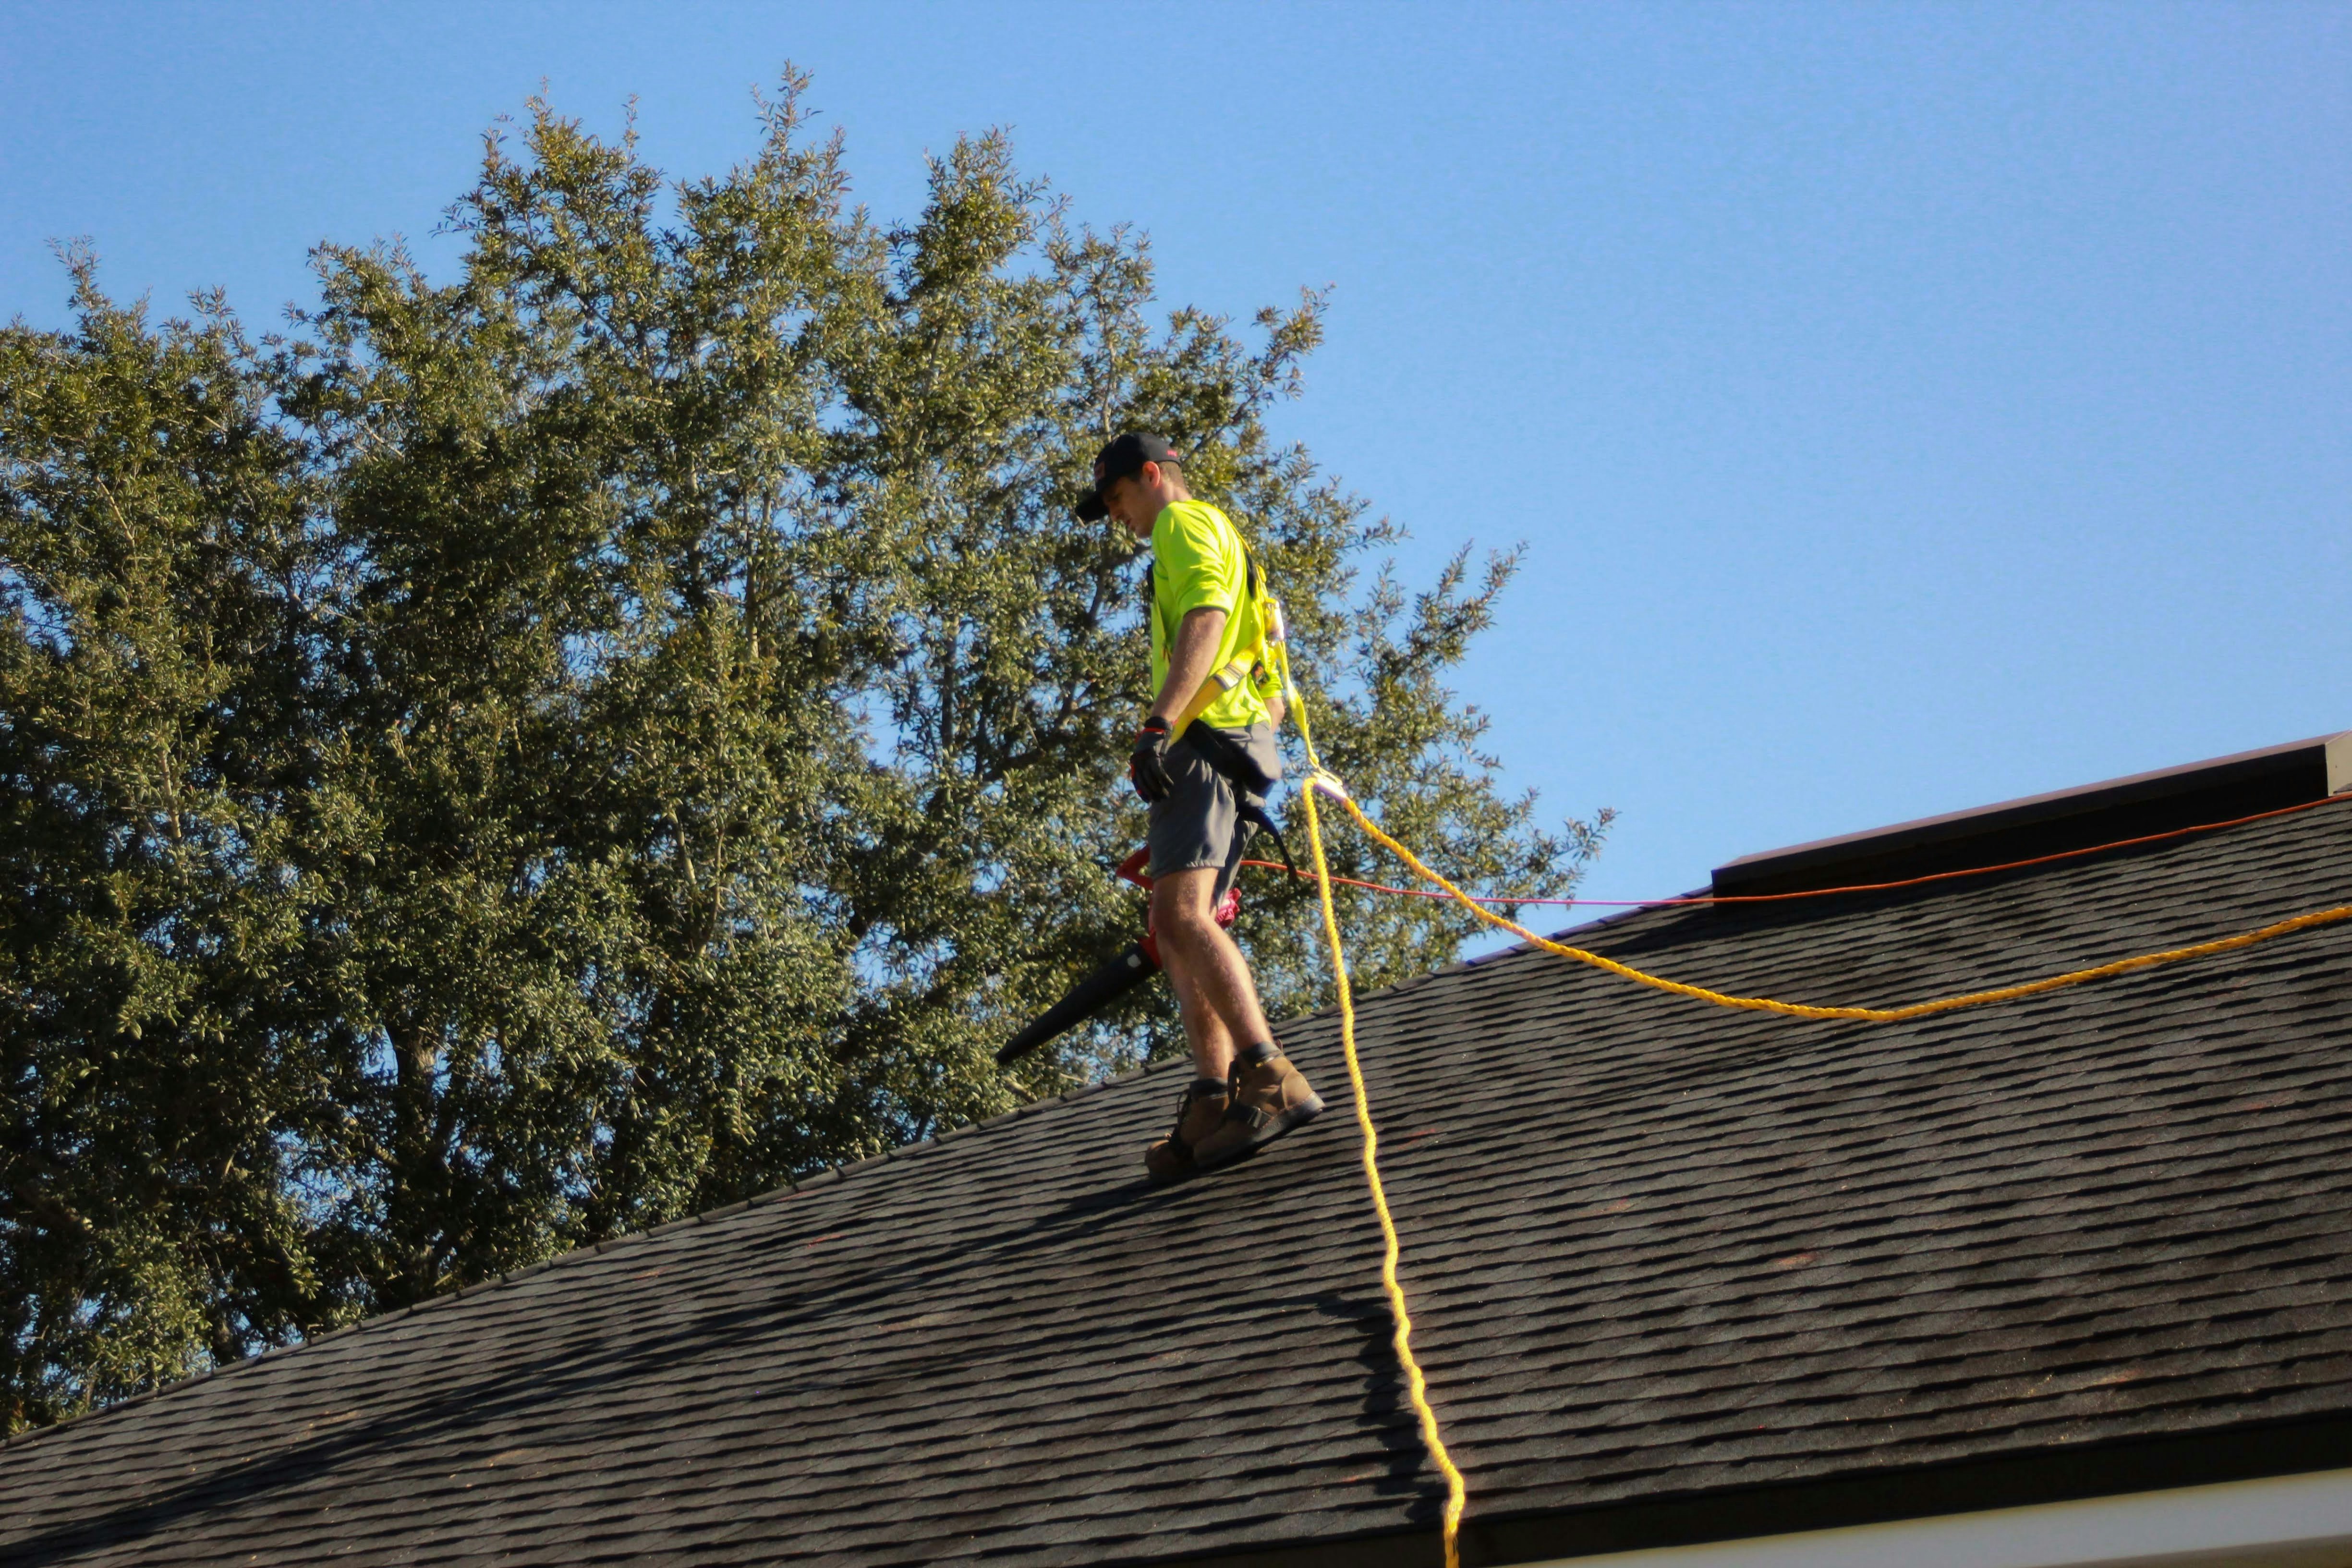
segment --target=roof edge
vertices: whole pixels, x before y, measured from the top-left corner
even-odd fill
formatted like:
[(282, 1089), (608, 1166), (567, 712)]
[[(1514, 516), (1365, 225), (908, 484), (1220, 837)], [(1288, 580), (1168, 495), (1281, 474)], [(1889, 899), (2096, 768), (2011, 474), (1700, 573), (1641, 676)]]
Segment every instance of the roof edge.
[[(1928, 1465), (1862, 1470), (1802, 1483), (1725, 1488), (1595, 1507), (1479, 1517), (1475, 1491), (1461, 1536), (1461, 1560), (1467, 1568), (1493, 1568), (1746, 1539), (2329, 1470), (2352, 1466), (2352, 1411), (2191, 1433), (2079, 1446), (2054, 1439), (2025, 1451)], [(1106, 1568), (1430, 1568), (1440, 1560), (1440, 1532), (1433, 1526), (1276, 1546), (1166, 1557), (1108, 1559)]]

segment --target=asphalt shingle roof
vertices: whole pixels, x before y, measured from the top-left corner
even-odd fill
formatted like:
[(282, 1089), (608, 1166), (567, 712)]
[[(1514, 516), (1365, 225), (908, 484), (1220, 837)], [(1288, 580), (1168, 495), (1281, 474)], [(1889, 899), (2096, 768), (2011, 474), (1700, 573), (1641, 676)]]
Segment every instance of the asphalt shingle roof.
[[(1360, 1027), (1423, 1359), (1477, 1521), (1836, 1480), (2352, 1412), (2351, 927), (2328, 927), (2218, 958), (1903, 1026), (1827, 1025), (1722, 1010), (1656, 994), (1547, 955), (1517, 951), (1363, 998)], [(26, 1563), (1124, 1563), (1414, 1531), (1424, 1551), (1441, 1495), (1401, 1396), (1333, 1019), (1318, 1016), (1284, 1032), (1334, 1113), (1236, 1170), (1158, 1193), (1139, 1184), (1139, 1146), (1167, 1121), (1185, 1068), (1141, 1072), (751, 1205), (625, 1241), (72, 1424), (0, 1452), (0, 1559)], [(1792, 999), (1888, 1004), (2021, 979), (2238, 931), (2342, 901), (2352, 886), (2352, 811), (2336, 805), (2208, 835), (1977, 880), (1765, 908), (1654, 910), (1583, 929), (1580, 942), (1684, 979)]]

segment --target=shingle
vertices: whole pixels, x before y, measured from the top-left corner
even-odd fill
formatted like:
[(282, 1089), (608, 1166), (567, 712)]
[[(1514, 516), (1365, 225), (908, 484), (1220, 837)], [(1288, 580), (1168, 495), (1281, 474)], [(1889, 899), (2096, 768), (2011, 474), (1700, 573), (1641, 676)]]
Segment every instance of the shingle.
[[(2326, 927), (2233, 954), (1904, 1026), (1825, 1026), (1719, 1010), (1648, 992), (1536, 952), (1514, 951), (1362, 998), (1360, 1032), (1422, 1354), (1478, 1513), (1574, 1509), (2352, 1411), (2351, 927)], [(1179, 1079), (1157, 1068), (406, 1313), (16, 1443), (0, 1455), (0, 1552), (23, 1563), (1017, 1563), (1137, 1561), (1429, 1525), (1440, 1495), (1402, 1394), (1350, 1117), (1336, 1112), (1232, 1173), (1158, 1193), (1135, 1170)], [(1649, 910), (1583, 927), (1576, 940), (1683, 978), (1807, 1001), (1888, 1003), (1976, 988), (2235, 931), (2337, 901), (2352, 870), (2352, 814), (2330, 808), (2021, 873), (1778, 907)], [(1328, 1094), (1346, 1091), (1332, 1018), (1288, 1026), (1288, 1047)]]

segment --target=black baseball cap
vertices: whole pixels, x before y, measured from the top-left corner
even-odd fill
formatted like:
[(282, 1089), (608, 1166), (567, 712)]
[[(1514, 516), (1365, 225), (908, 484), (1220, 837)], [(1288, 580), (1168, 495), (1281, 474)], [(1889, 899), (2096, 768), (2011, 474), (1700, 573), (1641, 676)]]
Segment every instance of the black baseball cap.
[(1116, 437), (1100, 450), (1093, 465), (1094, 483), (1076, 505), (1076, 515), (1080, 521), (1094, 521), (1108, 515), (1103, 493), (1118, 479), (1139, 473), (1145, 463), (1181, 463), (1181, 455), (1164, 436), (1129, 431)]

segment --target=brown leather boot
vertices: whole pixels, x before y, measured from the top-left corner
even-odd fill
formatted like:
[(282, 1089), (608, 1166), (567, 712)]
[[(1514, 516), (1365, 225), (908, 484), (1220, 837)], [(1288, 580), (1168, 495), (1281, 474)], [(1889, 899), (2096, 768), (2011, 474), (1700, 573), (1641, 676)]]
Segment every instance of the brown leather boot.
[(1220, 1126), (1229, 1107), (1229, 1094), (1225, 1089), (1215, 1089), (1196, 1080), (1186, 1088), (1175, 1123), (1169, 1135), (1149, 1145), (1144, 1154), (1148, 1175), (1155, 1183), (1167, 1184), (1190, 1173), (1194, 1167), (1194, 1148), (1201, 1140)]
[(1325, 1103), (1279, 1050), (1261, 1060), (1235, 1063), (1230, 1103), (1217, 1127), (1192, 1143), (1194, 1167), (1204, 1172), (1229, 1163), (1320, 1114)]

